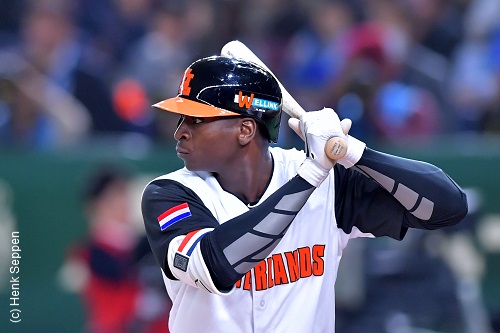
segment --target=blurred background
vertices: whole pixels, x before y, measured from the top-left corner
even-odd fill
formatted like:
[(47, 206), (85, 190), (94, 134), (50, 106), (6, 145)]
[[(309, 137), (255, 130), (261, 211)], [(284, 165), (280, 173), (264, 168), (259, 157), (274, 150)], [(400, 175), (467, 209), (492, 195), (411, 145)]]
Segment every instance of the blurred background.
[[(337, 332), (403, 333), (434, 332), (465, 333), (500, 332), (500, 83), (500, 0), (251, 0), (0, 0), (0, 332), (165, 332), (170, 302), (163, 288), (160, 273), (145, 242), (139, 204), (143, 186), (153, 178), (183, 166), (173, 148), (176, 117), (150, 108), (150, 104), (175, 95), (184, 69), (195, 59), (219, 53), (225, 43), (236, 38), (246, 43), (271, 68), (296, 99), (309, 111), (332, 106), (341, 116), (353, 119), (351, 134), (365, 141), (371, 148), (430, 162), (446, 170), (469, 194), (469, 215), (459, 226), (432, 232), (411, 230), (403, 242), (386, 239), (352, 241), (345, 254), (337, 283)], [(302, 148), (302, 144), (289, 129), (283, 116), (279, 146)], [(12, 308), (20, 309), (21, 323), (11, 323)], [(11, 306), (13, 296), (19, 297), (17, 306)], [(13, 264), (14, 252), (22, 257)]]

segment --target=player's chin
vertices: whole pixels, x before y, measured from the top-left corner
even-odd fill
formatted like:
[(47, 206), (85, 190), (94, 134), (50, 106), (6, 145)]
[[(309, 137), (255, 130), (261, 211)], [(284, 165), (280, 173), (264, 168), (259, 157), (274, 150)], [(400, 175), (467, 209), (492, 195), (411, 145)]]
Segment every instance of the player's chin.
[(185, 154), (177, 153), (178, 157), (182, 159), (184, 161), (184, 165), (187, 170), (192, 171), (210, 171), (211, 168), (209, 166), (204, 158), (199, 156), (195, 156), (195, 154)]
[(193, 161), (188, 158), (183, 158), (181, 156), (181, 159), (183, 159), (185, 168), (190, 171), (205, 171), (203, 167), (194, 161)]

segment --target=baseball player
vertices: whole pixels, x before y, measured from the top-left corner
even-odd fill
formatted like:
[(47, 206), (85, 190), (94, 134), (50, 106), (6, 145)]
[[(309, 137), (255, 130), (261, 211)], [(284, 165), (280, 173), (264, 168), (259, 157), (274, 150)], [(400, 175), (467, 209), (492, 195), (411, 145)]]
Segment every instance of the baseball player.
[[(401, 241), (409, 228), (434, 229), (458, 223), (467, 213), (466, 196), (459, 186), (439, 168), (423, 162), (405, 159), (375, 151), (347, 133), (350, 127), (350, 119), (340, 120), (332, 109), (309, 112), (299, 120), (291, 119), (289, 124), (306, 142), (305, 151), (287, 150), (269, 145), (277, 141), (281, 115), (281, 93), (278, 83), (270, 73), (254, 64), (221, 56), (215, 56), (197, 60), (186, 69), (180, 85), (178, 96), (154, 104), (156, 108), (181, 115), (175, 134), (177, 155), (184, 161), (184, 168), (156, 178), (145, 187), (142, 200), (142, 210), (149, 243), (164, 274), (164, 282), (173, 303), (169, 319), (169, 327), (172, 333), (227, 332), (335, 332), (334, 285), (343, 249), (351, 238), (388, 236)], [(324, 145), (331, 137), (341, 137), (347, 141), (348, 153), (336, 164), (324, 154)]]

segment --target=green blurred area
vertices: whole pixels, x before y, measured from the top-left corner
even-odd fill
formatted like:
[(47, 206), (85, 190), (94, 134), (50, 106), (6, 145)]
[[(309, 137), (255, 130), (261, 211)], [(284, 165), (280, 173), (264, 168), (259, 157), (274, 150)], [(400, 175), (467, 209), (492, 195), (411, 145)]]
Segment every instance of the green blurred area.
[[(93, 143), (83, 147), (46, 152), (0, 150), (0, 183), (12, 190), (11, 212), (17, 225), (13, 229), (18, 231), (22, 256), (20, 267), (20, 304), (22, 322), (16, 325), (9, 322), (10, 273), (1, 271), (0, 298), (0, 332), (32, 332), (36, 331), (69, 332), (83, 332), (84, 315), (78, 296), (63, 290), (58, 280), (58, 273), (63, 263), (68, 246), (85, 234), (87, 225), (83, 215), (80, 195), (85, 177), (92, 169), (104, 163), (114, 163), (122, 165), (138, 177), (154, 177), (179, 168), (182, 164), (171, 147), (147, 146), (132, 148), (111, 142)], [(430, 142), (410, 143), (401, 142), (397, 145), (380, 145), (374, 148), (405, 157), (428, 161), (442, 168), (463, 187), (476, 189), (481, 196), (480, 216), (500, 214), (500, 198), (498, 189), (500, 185), (500, 138), (474, 138), (462, 137), (451, 139), (442, 139)], [(483, 296), (489, 311), (500, 313), (500, 253), (485, 253), (487, 268), (483, 283)], [(1, 254), (1, 258), (10, 260), (10, 252)], [(9, 265), (2, 264), (1, 269), (8, 269)], [(5, 203), (0, 202), (4, 209)]]

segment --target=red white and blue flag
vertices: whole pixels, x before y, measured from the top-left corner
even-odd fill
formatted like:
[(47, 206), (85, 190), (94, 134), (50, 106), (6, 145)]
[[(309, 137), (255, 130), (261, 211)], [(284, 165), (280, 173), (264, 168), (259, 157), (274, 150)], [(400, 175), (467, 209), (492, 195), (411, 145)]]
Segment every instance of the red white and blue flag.
[(162, 231), (179, 221), (188, 217), (192, 215), (189, 208), (188, 203), (186, 202), (171, 208), (161, 214), (157, 219), (159, 223), (160, 227)]

